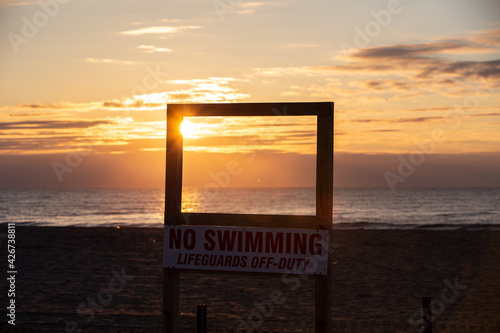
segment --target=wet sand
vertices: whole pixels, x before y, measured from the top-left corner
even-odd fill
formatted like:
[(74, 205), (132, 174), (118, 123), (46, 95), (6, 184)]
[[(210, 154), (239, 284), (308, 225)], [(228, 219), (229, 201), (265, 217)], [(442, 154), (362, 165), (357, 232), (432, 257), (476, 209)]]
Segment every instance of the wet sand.
[[(44, 328), (63, 331), (68, 327), (85, 330), (109, 328), (150, 327), (161, 327), (162, 245), (162, 229), (129, 228), (24, 227), (17, 225), (16, 230), (16, 264), (18, 272), (16, 282), (16, 328)], [(335, 319), (364, 320), (392, 320), (407, 321), (417, 317), (423, 296), (432, 297), (439, 320), (470, 318), (498, 318), (500, 311), (500, 231), (472, 230), (335, 230), (333, 242), (337, 244), (333, 256), (332, 314)], [(274, 303), (265, 313), (265, 321), (312, 320), (314, 279), (288, 279), (278, 275), (268, 276), (197, 273), (181, 276), (181, 320), (183, 324), (195, 324), (196, 304), (207, 303), (209, 322), (233, 324), (247, 320), (258, 304), (269, 304), (272, 290), (278, 290), (284, 303)], [(5, 255), (0, 266), (3, 272), (7, 271)], [(7, 295), (2, 291), (0, 301), (6, 305)], [(6, 249), (6, 238), (1, 238), (1, 247)], [(3, 317), (2, 328), (7, 323)], [(3, 235), (7, 226), (2, 225)]]

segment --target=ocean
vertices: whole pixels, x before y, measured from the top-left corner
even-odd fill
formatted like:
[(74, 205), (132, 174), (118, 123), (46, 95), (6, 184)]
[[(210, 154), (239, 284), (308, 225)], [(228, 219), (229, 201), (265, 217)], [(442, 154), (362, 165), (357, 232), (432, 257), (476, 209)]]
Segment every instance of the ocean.
[[(447, 304), (437, 308), (440, 322), (461, 319), (490, 319), (498, 317), (500, 288), (500, 188), (472, 188), (454, 189), (432, 188), (398, 189), (395, 193), (385, 188), (340, 188), (334, 190), (334, 249), (332, 253), (332, 318), (362, 325), (361, 331), (368, 331), (369, 320), (383, 320), (416, 325), (423, 297), (433, 297), (435, 303), (446, 296)], [(0, 223), (16, 222), (16, 267), (19, 277), (16, 281), (16, 327), (63, 332), (70, 324), (84, 331), (99, 331), (162, 326), (162, 236), (164, 191), (155, 189), (77, 189), (65, 190), (43, 189), (0, 189)], [(264, 326), (287, 324), (294, 320), (307, 320), (307, 327), (312, 328), (314, 313), (314, 278), (284, 274), (261, 275), (208, 272), (182, 273), (180, 291), (180, 321), (185, 327), (196, 324), (196, 304), (207, 304), (209, 325), (252, 325), (261, 319)], [(315, 192), (313, 188), (285, 188), (219, 189), (210, 192), (189, 188), (184, 191), (183, 211), (267, 214), (314, 214)], [(115, 280), (117, 272), (131, 278), (118, 289)], [(443, 293), (450, 284), (464, 286), (459, 294)], [(38, 226), (78, 226), (84, 228), (20, 228), (21, 225)], [(1, 293), (0, 304), (8, 304), (7, 293)], [(6, 247), (6, 233), (0, 235), (0, 245)], [(8, 261), (0, 261), (0, 269), (6, 273)], [(91, 228), (104, 225), (109, 228)], [(142, 228), (124, 228), (137, 225)]]
[[(335, 188), (334, 193), (334, 207), (333, 218), (334, 228), (370, 229), (500, 229), (500, 188), (403, 188), (393, 192), (387, 188)], [(163, 226), (164, 190), (155, 189), (0, 189), (0, 222), (13, 222), (25, 225), (45, 226), (114, 227), (118, 226), (159, 227)], [(315, 188), (234, 188), (206, 189), (186, 188), (183, 191), (183, 212), (204, 212), (262, 214), (315, 215)]]

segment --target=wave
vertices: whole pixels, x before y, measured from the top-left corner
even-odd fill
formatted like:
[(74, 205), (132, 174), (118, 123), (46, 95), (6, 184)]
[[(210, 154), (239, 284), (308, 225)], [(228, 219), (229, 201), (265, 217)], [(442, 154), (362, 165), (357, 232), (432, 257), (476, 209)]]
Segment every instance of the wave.
[(470, 217), (488, 215), (493, 215), (497, 214), (496, 212), (486, 211), (483, 211), (479, 212), (464, 212), (454, 213), (456, 212), (444, 213), (437, 214), (434, 216), (441, 217)]
[(385, 223), (375, 222), (362, 221), (358, 222), (350, 222), (334, 223), (332, 227), (335, 229), (366, 229), (371, 230), (380, 229), (403, 230), (411, 229), (418, 230), (500, 230), (500, 225), (496, 224), (480, 223), (472, 224), (440, 223), (419, 224), (413, 223), (401, 224)]
[(437, 224), (421, 225), (416, 226), (417, 229), (450, 230), (500, 230), (500, 225), (496, 224), (479, 223), (475, 224), (453, 224), (439, 223), (435, 223)]

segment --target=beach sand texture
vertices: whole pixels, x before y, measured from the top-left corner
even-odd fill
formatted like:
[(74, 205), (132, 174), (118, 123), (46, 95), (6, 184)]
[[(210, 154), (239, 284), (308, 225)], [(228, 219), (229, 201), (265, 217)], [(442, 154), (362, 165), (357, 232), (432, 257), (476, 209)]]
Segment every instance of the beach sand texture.
[[(161, 327), (162, 247), (163, 228), (89, 228), (63, 227), (27, 227), (17, 226), (17, 235), (16, 328), (41, 328), (64, 330), (66, 324), (71, 322), (83, 330), (109, 328), (150, 327)], [(500, 318), (500, 231), (470, 230), (334, 230), (333, 243), (337, 244), (333, 256), (332, 314), (334, 318), (356, 320), (381, 319), (407, 321), (421, 306), (422, 297), (427, 296), (439, 300), (445, 297), (447, 302), (436, 302), (436, 311), (440, 320), (471, 318)], [(181, 279), (181, 320), (183, 324), (195, 324), (196, 304), (207, 304), (209, 322), (234, 324), (241, 320), (246, 321), (258, 303), (271, 300), (271, 290), (277, 290), (284, 302), (274, 306), (266, 321), (313, 320), (313, 279), (299, 279), (294, 276), (197, 273), (183, 275)], [(448, 285), (460, 285), (454, 294)], [(7, 271), (5, 259), (1, 264), (1, 270)], [(2, 304), (6, 303), (6, 295), (1, 294)]]

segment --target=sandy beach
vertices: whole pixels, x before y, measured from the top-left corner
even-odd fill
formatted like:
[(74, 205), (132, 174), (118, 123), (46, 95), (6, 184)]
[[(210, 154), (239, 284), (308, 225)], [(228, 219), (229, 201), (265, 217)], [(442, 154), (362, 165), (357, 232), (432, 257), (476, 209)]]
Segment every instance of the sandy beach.
[[(162, 229), (132, 228), (20, 227), (16, 226), (16, 261), (18, 273), (16, 283), (16, 328), (44, 328), (64, 331), (68, 324), (83, 330), (110, 328), (149, 327), (161, 327), (162, 243)], [(394, 320), (407, 321), (417, 317), (423, 296), (435, 298), (435, 310), (440, 320), (471, 318), (498, 318), (500, 311), (500, 231), (472, 230), (335, 230), (334, 234), (332, 312), (334, 318), (356, 320)], [(271, 291), (276, 289), (282, 297), (283, 303), (274, 305), (265, 321), (310, 320), (313, 315), (313, 279), (285, 279), (279, 275), (268, 276), (194, 273), (182, 276), (181, 303), (181, 319), (184, 324), (195, 323), (196, 304), (207, 303), (209, 322), (233, 324), (246, 319), (258, 304), (270, 299)], [(1, 270), (7, 272), (6, 261), (1, 262)], [(2, 304), (6, 304), (6, 294), (1, 293)], [(7, 244), (2, 238), (2, 247)], [(2, 326), (7, 323), (4, 316)]]

